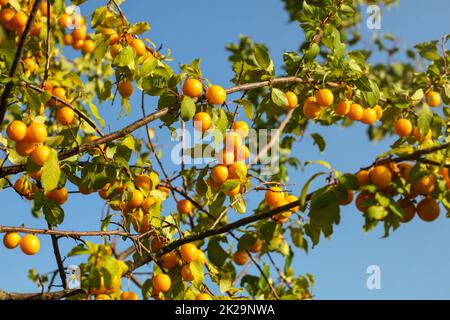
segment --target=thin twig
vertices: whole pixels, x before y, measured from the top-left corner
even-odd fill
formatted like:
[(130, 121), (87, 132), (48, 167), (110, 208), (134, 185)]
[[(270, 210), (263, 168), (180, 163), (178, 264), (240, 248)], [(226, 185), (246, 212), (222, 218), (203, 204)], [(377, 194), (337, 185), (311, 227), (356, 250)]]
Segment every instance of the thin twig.
[[(64, 267), (59, 248), (58, 240), (56, 236), (57, 235), (52, 234), (51, 237), (53, 249), (58, 268), (58, 270), (62, 283), (63, 288), (66, 289), (66, 273), (65, 275)], [(49, 223), (48, 226), (49, 230), (53, 230), (53, 225), (52, 227)]]

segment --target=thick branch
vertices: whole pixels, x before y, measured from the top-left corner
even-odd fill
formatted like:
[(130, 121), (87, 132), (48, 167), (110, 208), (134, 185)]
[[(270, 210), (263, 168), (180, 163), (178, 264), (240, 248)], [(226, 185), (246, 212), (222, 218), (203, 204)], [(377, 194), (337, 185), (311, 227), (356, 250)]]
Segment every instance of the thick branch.
[[(245, 91), (263, 87), (275, 85), (280, 84), (305, 83), (313, 83), (316, 81), (311, 78), (307, 78), (307, 79), (299, 77), (292, 76), (290, 77), (281, 77), (270, 80), (260, 82), (244, 84), (232, 87), (226, 90), (227, 94), (229, 94), (241, 91)], [(341, 85), (336, 82), (327, 82), (326, 84), (331, 87), (338, 87)]]
[[(149, 123), (166, 115), (169, 113), (170, 109), (166, 107), (136, 121), (124, 128), (104, 136), (96, 140), (89, 142), (67, 151), (60, 153), (59, 157), (60, 161), (88, 150), (94, 149), (102, 144), (121, 138), (142, 127)], [(314, 79), (305, 79), (298, 77), (281, 77), (279, 78), (275, 78), (271, 80), (235, 86), (225, 90), (229, 94), (241, 91), (264, 87), (276, 84), (301, 83), (310, 83)], [(6, 167), (0, 168), (0, 178), (26, 170), (24, 165), (15, 165)], [(326, 85), (334, 87), (339, 86), (339, 84), (335, 82), (328, 82)], [(42, 92), (44, 90), (36, 86), (26, 85), (35, 90)], [(60, 103), (68, 103), (56, 97), (55, 97)], [(95, 125), (91, 120), (90, 125)], [(86, 117), (82, 118), (87, 121)], [(67, 106), (71, 107), (70, 104)]]
[[(441, 164), (434, 161), (422, 158), (422, 156), (439, 151), (443, 150), (450, 147), (450, 142), (442, 144), (427, 148), (417, 150), (412, 153), (394, 158), (390, 157), (376, 160), (374, 164), (378, 163), (391, 162), (395, 162), (397, 163), (405, 161), (413, 161), (413, 160), (427, 164), (440, 166)], [(360, 169), (364, 170), (368, 169), (374, 165), (372, 164), (371, 166), (362, 168)], [(449, 167), (448, 163), (443, 165), (446, 167)]]
[(0, 290), (0, 300), (57, 300), (72, 296), (78, 294), (83, 293), (83, 290), (79, 289), (75, 289), (73, 290), (65, 290), (53, 292), (26, 293), (16, 293), (14, 292), (10, 293)]
[(78, 294), (83, 293), (83, 290), (79, 289), (75, 289), (71, 290), (63, 290), (54, 292), (32, 293), (11, 293), (0, 291), (0, 300), (58, 300)]
[(398, 157), (394, 159), (395, 162), (399, 162), (418, 159), (422, 156), (425, 155), (438, 151), (448, 148), (450, 146), (450, 142), (443, 144), (423, 149), (418, 150), (410, 154), (403, 156)]
[[(20, 38), (17, 49), (16, 54), (13, 61), (9, 75), (10, 78), (14, 78), (16, 75), (18, 67), (21, 61), (28, 35), (34, 22), (35, 17), (42, 0), (35, 0), (29, 17), (24, 31)], [(6, 85), (0, 99), (0, 123), (2, 123), (6, 112), (7, 106), (7, 100), (14, 86), (13, 80), (10, 80)]]
[[(59, 153), (59, 160), (63, 160), (83, 152), (94, 149), (101, 145), (109, 142), (115, 140), (122, 138), (134, 131), (138, 129), (146, 124), (151, 122), (164, 116), (169, 112), (169, 108), (164, 108), (145, 117), (136, 121), (122, 129), (118, 130), (93, 141), (85, 143), (70, 150)], [(25, 171), (25, 165), (16, 165), (0, 168), (0, 178), (9, 175), (14, 174)]]
[(39, 234), (72, 237), (82, 237), (105, 236), (113, 236), (113, 235), (129, 237), (134, 237), (129, 233), (118, 230), (104, 231), (69, 231), (49, 229), (42, 229), (32, 228), (20, 227), (0, 226), (0, 233), (14, 232), (23, 233)]
[[(232, 223), (222, 226), (218, 228), (206, 230), (201, 232), (195, 233), (182, 239), (177, 240), (169, 244), (158, 252), (157, 255), (158, 257), (164, 254), (172, 251), (185, 243), (189, 243), (202, 240), (209, 237), (226, 233), (233, 230), (249, 224), (253, 222), (269, 218), (276, 214), (287, 211), (295, 207), (300, 205), (300, 200), (297, 200), (281, 207), (276, 208), (263, 213), (252, 215), (238, 220)], [(137, 261), (133, 263), (129, 269), (129, 273), (130, 272), (151, 261), (151, 257), (142, 257), (142, 259)], [(312, 195), (312, 194), (307, 195), (307, 200), (309, 201)]]

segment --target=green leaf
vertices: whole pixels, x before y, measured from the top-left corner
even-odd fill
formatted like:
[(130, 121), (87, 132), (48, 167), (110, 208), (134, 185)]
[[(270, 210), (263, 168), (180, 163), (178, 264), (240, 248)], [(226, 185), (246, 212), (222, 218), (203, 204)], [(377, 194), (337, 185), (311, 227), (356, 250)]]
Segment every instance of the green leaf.
[(380, 92), (377, 84), (373, 81), (369, 80), (370, 90), (368, 91), (362, 91), (362, 96), (363, 94), (364, 99), (369, 106), (372, 107), (379, 103), (380, 96)]
[(236, 212), (240, 214), (244, 214), (246, 211), (246, 203), (244, 198), (240, 195), (235, 195), (237, 196), (233, 196), (230, 201), (233, 205), (233, 208)]
[(443, 114), (447, 117), (445, 118), (450, 119), (450, 107), (445, 107), (444, 105), (443, 110)]
[(139, 77), (143, 78), (147, 76), (153, 72), (157, 66), (158, 60), (152, 56), (149, 56), (143, 64), (139, 72)]
[(317, 164), (321, 165), (330, 170), (332, 170), (332, 169), (331, 165), (327, 162), (322, 160), (316, 160), (314, 161), (306, 161), (304, 164), (305, 167), (311, 164)]
[(260, 233), (265, 242), (270, 242), (274, 237), (274, 235), (276, 227), (276, 223), (272, 221), (268, 221), (262, 225), (260, 229)]
[(87, 255), (91, 253), (89, 251), (84, 244), (79, 244), (71, 249), (67, 255), (67, 257), (69, 257), (79, 255)]
[(254, 233), (245, 233), (238, 241), (238, 251), (245, 251), (250, 249), (255, 243), (257, 239), (257, 235)]
[(220, 267), (223, 265), (228, 257), (227, 252), (221, 247), (220, 242), (222, 242), (226, 241), (226, 237), (214, 237), (209, 240), (207, 248), (208, 256), (209, 261), (215, 265), (215, 266)]
[(43, 172), (42, 173), (42, 177), (41, 181), (45, 192), (50, 191), (58, 187), (58, 183), (60, 179), (61, 173), (58, 157), (57, 151), (51, 148), (50, 153), (48, 160), (44, 164), (42, 168)]
[(135, 141), (132, 135), (127, 135), (117, 147), (116, 149), (115, 156), (116, 160), (118, 160), (118, 158), (124, 159), (126, 163), (129, 161), (132, 155), (132, 153), (135, 148)]
[(249, 119), (253, 119), (254, 115), (253, 106), (252, 102), (246, 99), (240, 99), (233, 101), (233, 102), (244, 107), (244, 111), (246, 115)]
[(340, 223), (340, 210), (336, 195), (332, 187), (328, 186), (315, 191), (312, 197), (309, 215), (310, 220), (308, 225), (305, 226), (305, 230), (315, 246), (318, 242), (320, 237), (320, 233), (323, 233), (325, 237), (329, 237), (333, 231), (333, 225)]
[(284, 92), (277, 88), (272, 88), (271, 95), (271, 100), (277, 105), (281, 107), (286, 107), (288, 104), (288, 100), (286, 95)]
[(314, 141), (314, 145), (317, 145), (321, 154), (325, 149), (326, 145), (326, 141), (324, 139), (321, 135), (317, 133), (310, 134)]
[(153, 288), (152, 279), (146, 279), (142, 285), (141, 291), (142, 295), (145, 300), (150, 299), (148, 298), (152, 297), (152, 290)]
[(432, 61), (439, 60), (440, 56), (437, 47), (438, 42), (436, 39), (435, 41), (420, 43), (416, 45), (415, 46), (419, 54), (419, 55), (428, 60)]
[(135, 51), (131, 46), (127, 46), (120, 51), (118, 55), (114, 58), (113, 65), (114, 66), (121, 68), (122, 67), (126, 67), (130, 70), (133, 71), (135, 68), (135, 55), (136, 55)]
[(306, 61), (311, 61), (315, 59), (319, 53), (320, 51), (320, 46), (316, 43), (314, 41), (304, 53), (304, 57)]
[(423, 137), (424, 136), (428, 133), (429, 129), (430, 131), (431, 124), (433, 120), (433, 113), (430, 109), (426, 104), (424, 104), (421, 111), (418, 114), (418, 127)]
[(196, 261), (191, 261), (193, 262), (189, 263), (189, 267), (194, 277), (194, 283), (202, 284), (204, 277), (204, 273), (203, 266), (200, 262)]
[(150, 30), (150, 25), (146, 22), (138, 22), (133, 25), (128, 29), (128, 33), (138, 35)]
[[(151, 74), (143, 78), (142, 87), (146, 94), (148, 94), (154, 96), (158, 96), (162, 95), (165, 91), (167, 87), (168, 83), (167, 79), (164, 76), (156, 74)], [(173, 96), (166, 98), (168, 99), (175, 100)]]
[(100, 115), (97, 106), (96, 106), (90, 101), (88, 102), (90, 109), (90, 110), (93, 116), (95, 117), (102, 127), (106, 126), (105, 125), (105, 123), (102, 117)]
[(103, 258), (102, 269), (106, 272), (103, 272), (104, 278), (105, 287), (107, 288), (110, 287), (114, 277), (115, 277), (119, 274), (121, 274), (121, 269), (117, 259), (111, 256), (103, 256)]
[(385, 218), (388, 214), (389, 212), (382, 206), (377, 206), (373, 205), (368, 208), (366, 212), (368, 217), (374, 220), (381, 220)]
[(121, 98), (121, 101), (122, 105), (125, 109), (125, 115), (128, 115), (130, 110), (131, 110), (131, 107), (129, 98)]
[(219, 288), (221, 293), (225, 293), (232, 287), (233, 281), (232, 274), (230, 273), (223, 273), (219, 274), (220, 277), (219, 282)]
[(247, 274), (246, 274), (242, 279), (240, 283), (241, 287), (245, 288), (246, 291), (249, 292), (250, 295), (255, 296), (259, 293), (260, 293), (260, 289), (258, 283), (259, 282), (259, 278), (253, 275)]
[(411, 95), (410, 99), (412, 100), (412, 104), (415, 105), (417, 105), (423, 99), (424, 95), (423, 89), (418, 89)]
[(103, 6), (96, 9), (95, 10), (92, 15), (91, 22), (92, 27), (94, 27), (94, 29), (97, 25), (102, 24), (105, 18), (105, 16), (107, 12), (107, 7)]
[(208, 169), (209, 169), (207, 166), (201, 170), (197, 178), (196, 185), (195, 189), (202, 194), (204, 194), (206, 193), (208, 189), (208, 185), (206, 183), (204, 178), (205, 178), (208, 173)]
[(339, 184), (343, 185), (346, 189), (354, 190), (358, 190), (359, 188), (358, 180), (357, 179), (355, 175), (351, 174), (345, 174), (343, 175), (342, 175), (338, 178)]
[(235, 188), (240, 184), (240, 180), (238, 179), (228, 179), (228, 180), (224, 182), (221, 186), (220, 190), (223, 192), (226, 192), (231, 190)]
[(303, 236), (303, 232), (301, 228), (290, 228), (291, 234), (291, 238), (294, 245), (299, 248), (304, 248), (306, 251), (307, 249), (307, 245), (306, 247), (304, 246), (308, 243), (304, 240)]
[(69, 84), (76, 87), (84, 88), (84, 84), (80, 77), (80, 76), (75, 73), (69, 72), (71, 73), (66, 73), (64, 76), (64, 82), (62, 83), (69, 85)]
[(40, 193), (39, 193), (34, 196), (38, 196), (42, 198), (41, 199), (43, 205), (42, 207), (45, 218), (48, 223), (53, 226), (56, 226), (62, 223), (64, 219), (64, 212), (62, 208), (54, 202), (48, 199), (47, 198), (44, 194)]
[(101, 221), (101, 229), (102, 231), (106, 231), (107, 228), (110, 223), (112, 218), (113, 218), (113, 215), (109, 215), (107, 216), (103, 219)]
[[(227, 115), (223, 108), (221, 108), (216, 112), (218, 112), (216, 117), (213, 118), (216, 129), (217, 129), (223, 134), (225, 133), (227, 128), (228, 128), (229, 123)], [(217, 135), (219, 139), (221, 135)]]
[(181, 117), (184, 121), (188, 121), (194, 117), (196, 111), (196, 107), (194, 102), (192, 98), (185, 96), (184, 95), (181, 105)]
[(353, 15), (355, 11), (351, 6), (344, 4), (342, 4), (340, 8), (340, 10), (344, 13), (349, 15)]
[(322, 175), (327, 174), (327, 172), (318, 172), (308, 179), (308, 180), (303, 187), (301, 192), (300, 199), (300, 203), (303, 207), (306, 202), (306, 198), (308, 193), (308, 190), (313, 181), (318, 177)]
[(271, 61), (267, 48), (262, 45), (258, 44), (256, 44), (254, 48), (255, 50), (254, 54), (257, 65), (266, 70), (270, 67), (271, 63)]
[(371, 91), (372, 88), (368, 78), (364, 76), (359, 78), (358, 78), (355, 83), (356, 87), (363, 91)]

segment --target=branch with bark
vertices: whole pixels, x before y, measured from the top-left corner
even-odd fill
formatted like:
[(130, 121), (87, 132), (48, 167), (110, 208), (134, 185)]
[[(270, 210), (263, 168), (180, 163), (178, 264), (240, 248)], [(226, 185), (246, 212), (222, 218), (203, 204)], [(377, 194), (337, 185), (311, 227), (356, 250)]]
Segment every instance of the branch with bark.
[(69, 297), (74, 295), (83, 293), (84, 291), (80, 289), (69, 289), (65, 290), (50, 292), (26, 293), (7, 292), (0, 290), (0, 300), (58, 300)]
[(135, 235), (122, 231), (118, 230), (104, 231), (74, 231), (56, 230), (52, 228), (48, 229), (28, 228), (24, 227), (0, 226), (0, 233), (16, 232), (21, 233), (41, 234), (46, 235), (53, 235), (63, 237), (85, 237), (108, 236), (117, 236), (134, 237)]
[[(150, 114), (130, 124), (123, 128), (106, 135), (101, 136), (99, 139), (85, 143), (69, 150), (61, 152), (59, 155), (59, 160), (63, 160), (73, 156), (96, 148), (103, 144), (122, 138), (140, 128), (168, 114), (172, 108), (166, 107)], [(312, 79), (307, 79), (299, 77), (280, 77), (270, 80), (240, 85), (239, 85), (226, 89), (227, 94), (259, 88), (279, 84), (306, 83), (311, 83)], [(13, 165), (0, 168), (0, 178), (25, 171), (25, 165)], [(95, 124), (91, 120), (69, 103), (55, 96), (51, 96), (59, 102), (73, 109), (82, 119), (86, 121), (97, 131), (98, 129)], [(36, 91), (43, 92), (44, 90), (36, 86), (27, 84), (25, 85)], [(335, 82), (327, 82), (327, 86), (336, 87), (342, 85)]]

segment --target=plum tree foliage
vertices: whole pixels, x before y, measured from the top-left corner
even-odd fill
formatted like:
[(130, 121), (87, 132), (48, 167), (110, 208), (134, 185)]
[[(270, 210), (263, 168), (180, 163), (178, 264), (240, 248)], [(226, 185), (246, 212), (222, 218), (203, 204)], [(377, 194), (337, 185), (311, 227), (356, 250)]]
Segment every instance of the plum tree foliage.
[[(407, 49), (405, 62), (383, 63), (369, 62), (374, 50), (393, 58), (400, 50), (393, 35), (380, 33), (375, 39), (373, 50), (361, 45), (359, 30), (366, 6), (374, 1), (350, 0), (283, 0), (291, 21), (304, 31), (304, 40), (296, 51), (283, 53), (281, 66), (274, 64), (268, 47), (245, 36), (226, 46), (234, 76), (225, 90), (201, 72), (200, 59), (177, 66), (173, 66), (170, 50), (166, 54), (144, 35), (150, 28), (148, 22), (129, 22), (119, 0), (110, 0), (83, 17), (70, 5), (79, 5), (86, 1), (1, 0), (0, 87), (1, 150), (4, 160), (0, 169), (0, 184), (4, 192), (29, 200), (33, 219), (45, 220), (49, 229), (34, 229), (23, 226), (0, 226), (6, 249), (20, 247), (25, 254), (39, 254), (41, 237), (51, 236), (57, 265), (53, 278), (30, 269), (29, 277), (39, 285), (53, 287), (58, 273), (65, 290), (35, 295), (0, 293), (0, 298), (137, 299), (137, 295), (122, 288), (122, 278), (135, 282), (143, 299), (231, 299), (252, 298), (275, 299), (311, 299), (314, 280), (312, 274), (298, 275), (291, 264), (299, 250), (309, 251), (325, 237), (331, 237), (343, 207), (353, 202), (361, 214), (366, 232), (382, 224), (385, 237), (415, 216), (427, 222), (435, 220), (442, 210), (450, 210), (449, 150), (450, 99), (448, 35)], [(310, 124), (348, 127), (359, 121), (366, 124), (369, 140), (381, 140), (390, 135), (399, 136), (388, 150), (356, 172), (346, 173), (339, 171), (323, 160), (299, 159), (290, 152)], [(225, 145), (216, 155), (217, 161), (201, 166), (180, 165), (174, 175), (169, 174), (160, 155), (168, 152), (154, 143), (155, 136), (171, 134), (192, 120), (201, 124), (194, 127), (205, 136), (214, 134), (214, 146)], [(73, 197), (92, 197), (94, 192), (108, 204), (97, 231), (64, 231), (60, 226), (66, 217), (75, 213), (63, 207)], [(250, 129), (280, 129), (270, 142), (279, 139), (279, 171), (272, 175), (264, 175), (257, 161), (275, 146), (272, 142), (252, 156), (246, 142)], [(120, 117), (128, 119), (132, 107), (143, 113), (140, 119), (129, 119), (129, 125), (106, 134), (107, 124), (103, 117), (114, 100), (120, 100)], [(81, 267), (81, 289), (67, 289), (62, 256), (85, 255)], [(312, 165), (322, 166), (322, 170), (308, 177), (299, 194), (292, 194), (288, 172)], [(60, 254), (58, 242), (72, 238), (80, 243), (69, 252)], [(321, 152), (326, 148), (326, 138), (314, 132), (310, 136)], [(254, 194), (264, 196), (257, 208), (247, 208), (246, 200)], [(133, 273), (147, 265), (152, 271), (141, 283)], [(155, 107), (144, 105), (146, 95), (158, 102)], [(75, 59), (67, 59), (68, 46), (77, 50)], [(130, 105), (130, 97), (142, 97), (142, 105)], [(118, 251), (117, 241), (130, 246), (122, 252)], [(395, 1), (385, 0), (377, 3), (387, 7)], [(281, 257), (284, 265), (276, 265), (275, 256)], [(167, 205), (167, 199), (176, 202), (176, 206)], [(134, 134), (139, 129), (146, 134)]]

